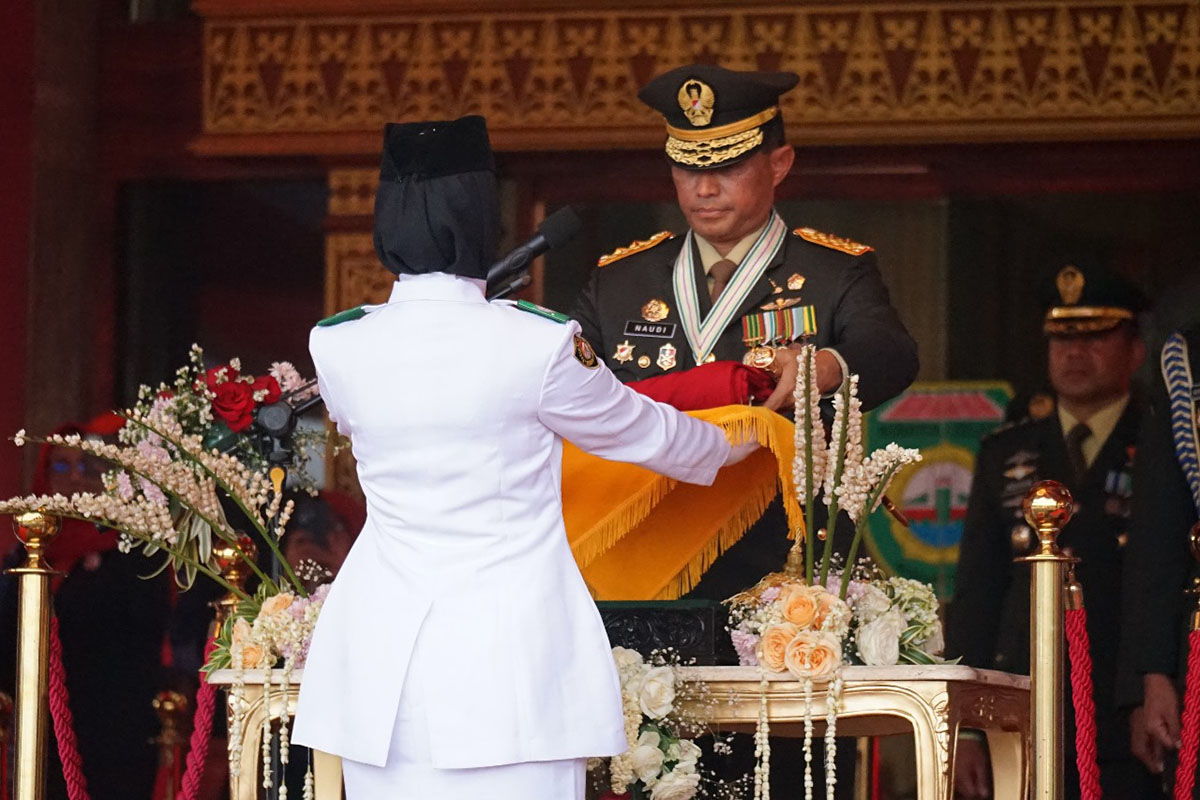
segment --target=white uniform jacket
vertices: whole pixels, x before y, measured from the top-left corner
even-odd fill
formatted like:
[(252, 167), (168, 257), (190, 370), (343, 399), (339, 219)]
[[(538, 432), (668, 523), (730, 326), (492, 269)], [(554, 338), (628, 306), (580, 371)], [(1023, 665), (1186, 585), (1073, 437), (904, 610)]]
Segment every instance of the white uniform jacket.
[(400, 278), (387, 302), (360, 319), (312, 330), (310, 348), (327, 409), (341, 432), (350, 435), (368, 510), (367, 523), (330, 590), (318, 623), (303, 677), (293, 740), (362, 763), (384, 766), (409, 659), (434, 659), (440, 684), (428, 702), (433, 766), (461, 768), (617, 754), (626, 748), (618, 681), (605, 630), (568, 547), (561, 511), (561, 450), (564, 437), (591, 454), (644, 466), (681, 481), (710, 484), (729, 449), (721, 430), (639, 395), (619, 383), (603, 363), (590, 368), (575, 357), (577, 324), (561, 323), (499, 303), (487, 303), (476, 283), (440, 273)]

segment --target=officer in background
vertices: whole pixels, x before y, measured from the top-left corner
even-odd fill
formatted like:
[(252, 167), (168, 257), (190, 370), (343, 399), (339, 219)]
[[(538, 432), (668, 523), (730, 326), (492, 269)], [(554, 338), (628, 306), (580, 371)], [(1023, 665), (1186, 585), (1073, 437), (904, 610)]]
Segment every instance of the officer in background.
[[(1186, 356), (1182, 353), (1177, 366), (1187, 365), (1187, 370), (1170, 368), (1177, 391), (1173, 399), (1168, 395), (1159, 358), (1151, 359), (1151, 392), (1139, 435), (1135, 501), (1124, 587), (1125, 617), (1122, 633), (1122, 661), (1131, 671), (1132, 682), (1125, 686), (1127, 698), (1135, 706), (1130, 722), (1133, 753), (1168, 785), (1174, 777), (1174, 759), (1181, 732), (1180, 720), (1187, 656), (1186, 632), (1189, 615), (1197, 599), (1186, 594), (1197, 565), (1189, 550), (1189, 534), (1200, 534), (1198, 515), (1200, 508), (1200, 473), (1182, 463), (1196, 464), (1195, 445), (1188, 441), (1200, 420), (1200, 312), (1200, 277), (1193, 277), (1190, 282), (1174, 287), (1154, 311), (1161, 338), (1177, 329), (1184, 341)], [(1183, 425), (1172, 426), (1172, 410), (1181, 415)], [(1191, 431), (1185, 423), (1191, 417)]]
[[(1029, 567), (1012, 559), (1031, 553), (1037, 538), (1023, 518), (1022, 501), (1035, 482), (1050, 479), (1067, 484), (1076, 502), (1075, 514), (1058, 541), (1081, 561), (1075, 570), (1087, 604), (1098, 734), (1098, 753), (1105, 798), (1150, 797), (1154, 785), (1131, 757), (1125, 728), (1118, 718), (1115, 694), (1122, 562), (1129, 521), (1134, 449), (1139, 410), (1131, 397), (1131, 379), (1144, 360), (1145, 348), (1138, 334), (1137, 316), (1146, 303), (1138, 289), (1123, 279), (1099, 269), (1070, 265), (1060, 268), (1044, 288), (1049, 379), (1058, 405), (1053, 413), (1002, 428), (984, 440), (979, 451), (960, 548), (956, 594), (947, 614), (947, 654), (971, 666), (1029, 674)], [(955, 780), (959, 795), (971, 798), (991, 796), (985, 747), (979, 739), (965, 738), (959, 742)], [(1079, 785), (1074, 756), (1074, 717), (1067, 713), (1067, 792), (1078, 797)]]
[[(806, 228), (790, 230), (774, 208), (775, 192), (794, 164), (794, 149), (786, 142), (778, 98), (799, 81), (794, 73), (737, 72), (713, 65), (695, 64), (674, 69), (652, 80), (639, 93), (639, 98), (666, 118), (666, 152), (680, 207), (691, 228), (680, 236), (664, 231), (601, 258), (571, 315), (605, 362), (623, 383), (680, 373), (715, 360), (741, 361), (769, 369), (779, 380), (766, 405), (777, 410), (792, 407), (797, 350), (785, 346), (792, 341), (816, 344), (818, 381), (822, 393), (832, 394), (852, 372), (860, 376), (859, 393), (865, 411), (897, 395), (913, 381), (918, 370), (917, 348), (890, 303), (871, 247)], [(723, 600), (783, 566), (788, 548), (787, 523), (777, 502), (756, 526), (715, 563), (691, 595)]]

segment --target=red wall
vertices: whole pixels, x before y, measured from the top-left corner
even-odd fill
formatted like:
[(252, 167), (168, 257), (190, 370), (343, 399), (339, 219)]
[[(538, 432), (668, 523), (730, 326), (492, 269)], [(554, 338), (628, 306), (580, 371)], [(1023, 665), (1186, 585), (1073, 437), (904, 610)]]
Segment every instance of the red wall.
[(27, 287), (32, 199), (32, 142), (34, 98), (34, 3), (19, 2), (6, 7), (0, 31), (0, 95), (0, 174), (3, 178), (3, 189), (0, 193), (0, 496), (11, 496), (22, 489), (22, 453), (6, 438), (22, 427), (25, 410), (26, 382)]

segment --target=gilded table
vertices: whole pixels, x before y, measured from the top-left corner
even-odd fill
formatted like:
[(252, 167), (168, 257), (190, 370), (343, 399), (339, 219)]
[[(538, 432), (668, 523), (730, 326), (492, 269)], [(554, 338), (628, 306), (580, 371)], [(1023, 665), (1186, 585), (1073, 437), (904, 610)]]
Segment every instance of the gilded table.
[[(1026, 796), (1029, 752), (1029, 677), (956, 665), (909, 666), (885, 667), (846, 666), (837, 731), (839, 736), (871, 736), (911, 733), (915, 740), (918, 800), (952, 800), (954, 757), (960, 728), (980, 729), (986, 734), (991, 754), (995, 799), (1020, 800)], [(761, 673), (758, 667), (684, 667), (683, 680), (704, 682), (708, 686), (703, 706), (690, 709), (695, 715), (708, 717), (715, 730), (753, 731), (759, 718)], [(768, 675), (767, 703), (772, 735), (803, 736), (804, 687), (787, 673)], [(823, 735), (826, 710), (825, 685), (813, 686), (813, 717), (816, 736)]]

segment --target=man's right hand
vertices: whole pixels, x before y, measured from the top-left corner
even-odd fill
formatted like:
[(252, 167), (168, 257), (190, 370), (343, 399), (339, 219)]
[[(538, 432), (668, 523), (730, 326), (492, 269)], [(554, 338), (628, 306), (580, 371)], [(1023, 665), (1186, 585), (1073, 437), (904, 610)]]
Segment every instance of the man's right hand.
[(1171, 679), (1166, 674), (1148, 673), (1143, 676), (1143, 705), (1133, 711), (1130, 717), (1131, 751), (1153, 774), (1161, 774), (1164, 769), (1164, 754), (1169, 749), (1179, 749), (1180, 715), (1178, 694)]
[(980, 739), (960, 737), (958, 741), (955, 758), (954, 779), (956, 796), (970, 799), (991, 797), (992, 792), (992, 783), (990, 771), (990, 760), (984, 743)]

